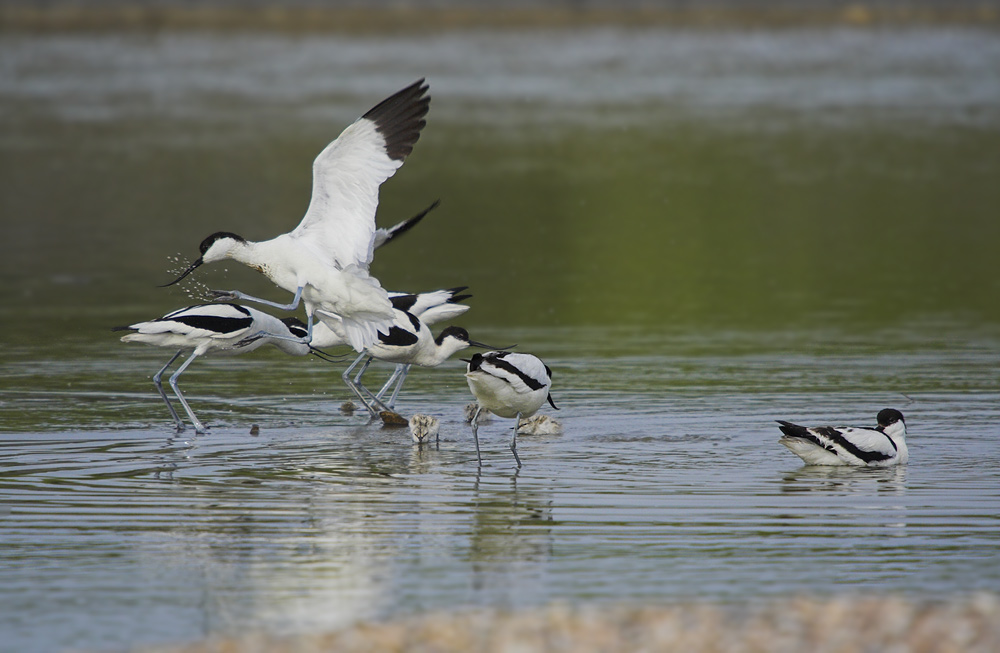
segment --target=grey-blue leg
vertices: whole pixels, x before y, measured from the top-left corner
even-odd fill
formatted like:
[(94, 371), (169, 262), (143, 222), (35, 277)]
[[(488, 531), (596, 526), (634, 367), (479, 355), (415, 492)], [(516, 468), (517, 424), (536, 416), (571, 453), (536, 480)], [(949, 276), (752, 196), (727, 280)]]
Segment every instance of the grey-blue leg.
[(522, 418), (521, 413), (518, 413), (516, 419), (515, 426), (513, 430), (513, 435), (510, 444), (510, 449), (512, 452), (516, 461), (518, 469), (522, 466), (521, 461), (517, 452), (516, 443), (517, 445), (517, 428), (520, 423)]
[(397, 383), (388, 403), (383, 405), (387, 406), (390, 410), (394, 409), (394, 405), (402, 386), (405, 381), (406, 377), (411, 366), (408, 364), (397, 364), (393, 373), (375, 396), (381, 402), (382, 398), (394, 382)]
[(400, 377), (397, 382), (388, 404), (389, 408), (394, 408), (395, 402), (406, 379), (411, 366), (410, 363), (402, 366), (397, 366), (396, 374)]
[[(372, 418), (378, 418), (378, 413), (361, 391), (360, 379), (373, 359), (368, 356), (367, 352), (362, 352), (343, 373), (342, 377), (345, 383), (362, 403), (369, 412)], [(351, 373), (365, 357), (369, 357), (367, 361), (353, 380), (351, 377)]]
[(236, 290), (231, 291), (209, 290), (209, 294), (213, 296), (213, 301), (223, 301), (228, 302), (240, 300), (257, 303), (288, 311), (295, 310), (299, 305), (303, 291), (303, 287), (298, 287), (295, 293), (292, 302), (288, 304), (281, 304), (268, 300), (251, 296)]
[(188, 404), (176, 383), (178, 378), (194, 360), (198, 354), (193, 352), (170, 378), (169, 382), (171, 386), (193, 424), (198, 434), (202, 434), (207, 432), (207, 428), (202, 424)]
[(172, 417), (175, 421), (177, 432), (181, 432), (186, 428), (171, 404), (165, 392), (162, 387), (161, 379), (163, 374), (167, 369), (184, 351), (180, 349), (153, 377), (153, 381), (156, 388), (161, 397), (165, 402)]
[[(300, 338), (285, 334), (275, 334), (262, 330), (244, 338), (231, 347), (235, 349), (245, 346), (263, 337), (267, 337), (272, 339), (285, 340), (310, 344), (313, 336), (313, 315), (307, 310), (306, 337)], [(208, 291), (215, 296), (217, 301), (231, 297), (266, 304), (284, 310), (294, 310), (299, 304), (303, 288), (299, 287), (293, 301), (290, 305), (280, 305), (276, 303), (244, 295), (238, 291)]]
[(480, 414), (483, 410), (482, 406), (478, 406), (471, 421), (473, 432), (478, 464), (481, 468), (482, 463), (479, 440), (478, 437), (478, 421)]

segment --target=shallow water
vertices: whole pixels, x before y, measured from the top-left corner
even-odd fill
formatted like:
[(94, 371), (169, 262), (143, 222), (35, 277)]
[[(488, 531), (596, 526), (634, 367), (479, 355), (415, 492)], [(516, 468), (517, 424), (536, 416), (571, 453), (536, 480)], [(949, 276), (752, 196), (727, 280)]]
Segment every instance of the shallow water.
[[(261, 629), (297, 633), (422, 610), (598, 601), (740, 600), (801, 593), (888, 592), (923, 598), (997, 589), (1000, 573), (1000, 450), (997, 422), (1000, 337), (995, 248), (1000, 190), (1000, 48), (993, 33), (974, 30), (693, 32), (599, 30), (483, 32), (392, 38), (172, 35), (4, 37), (0, 40), (0, 179), (3, 355), (0, 362), (0, 628), (11, 650), (110, 649)], [(180, 384), (212, 433), (176, 435), (149, 378), (171, 352), (122, 345), (106, 327), (154, 317), (189, 302), (207, 285), (278, 296), (251, 271), (206, 269), (182, 289), (156, 289), (209, 232), (229, 228), (259, 239), (290, 228), (305, 205), (311, 156), (361, 109), (419, 75), (428, 75), (434, 97), (428, 127), (409, 162), (384, 188), (380, 221), (386, 225), (441, 197), (443, 205), (404, 241), (380, 252), (374, 270), (388, 288), (472, 287), (472, 309), (461, 321), (478, 339), (538, 353), (552, 366), (564, 435), (521, 439), (522, 470), (506, 450), (510, 422), (497, 420), (482, 429), (486, 465), (478, 472), (470, 430), (460, 417), (469, 397), (458, 362), (411, 373), (399, 409), (442, 417), (441, 444), (415, 449), (406, 431), (379, 429), (338, 411), (346, 397), (336, 365), (266, 352), (194, 363)], [(893, 470), (807, 469), (778, 443), (774, 421), (868, 423), (887, 405), (907, 414), (912, 464)]]

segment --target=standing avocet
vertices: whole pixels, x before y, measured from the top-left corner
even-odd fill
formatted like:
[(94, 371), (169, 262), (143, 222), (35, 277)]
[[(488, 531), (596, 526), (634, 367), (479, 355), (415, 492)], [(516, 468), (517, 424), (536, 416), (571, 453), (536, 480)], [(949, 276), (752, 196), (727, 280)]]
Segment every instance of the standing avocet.
[[(471, 346), (492, 349), (496, 347), (472, 340), (466, 329), (456, 326), (448, 326), (435, 338), (427, 324), (411, 313), (396, 309), (396, 321), (388, 334), (380, 334), (378, 342), (359, 355), (343, 374), (343, 380), (368, 409), (373, 418), (378, 417), (380, 411), (392, 413), (393, 403), (411, 365), (426, 367), (437, 367), (454, 354)], [(360, 381), (372, 359), (397, 364), (397, 368), (378, 394), (373, 395)], [(394, 381), (397, 385), (388, 404), (382, 402), (381, 398)], [(352, 380), (351, 375), (354, 370), (367, 356), (367, 361)]]
[(851, 427), (805, 427), (777, 419), (783, 434), (779, 441), (809, 465), (842, 465), (883, 467), (906, 463), (908, 459), (908, 450), (905, 438), (905, 419), (900, 411), (888, 408), (880, 411), (877, 416), (877, 426), (873, 428)]
[(246, 295), (238, 291), (215, 291), (218, 299), (251, 301), (291, 311), (304, 301), (307, 315), (307, 338), (311, 337), (314, 318), (340, 327), (352, 347), (359, 352), (376, 341), (378, 332), (390, 329), (395, 315), (386, 292), (368, 272), (375, 246), (375, 216), (380, 185), (396, 172), (419, 138), (429, 107), (428, 87), (422, 78), (378, 104), (347, 128), (318, 155), (313, 164), (313, 186), (310, 204), (300, 224), (293, 231), (262, 242), (249, 241), (236, 233), (220, 231), (208, 236), (200, 245), (200, 256), (168, 286), (181, 280), (201, 265), (230, 258), (260, 271), (280, 287), (295, 294), (287, 305)]
[[(124, 342), (138, 342), (157, 346), (174, 348), (178, 350), (172, 357), (153, 377), (154, 385), (166, 404), (179, 432), (184, 430), (184, 425), (167, 397), (161, 383), (161, 376), (173, 362), (186, 351), (192, 352), (169, 379), (169, 383), (198, 433), (205, 433), (207, 429), (197, 417), (186, 401), (178, 386), (178, 378), (197, 357), (211, 353), (238, 354), (255, 350), (266, 344), (272, 344), (290, 355), (323, 354), (301, 340), (306, 334), (306, 326), (296, 318), (279, 319), (254, 308), (233, 304), (216, 303), (191, 306), (174, 311), (160, 318), (123, 327), (115, 327), (112, 331), (132, 331), (120, 339)], [(263, 330), (283, 337), (248, 337)]]
[[(461, 294), (467, 287), (466, 286), (420, 293), (389, 292), (389, 296), (395, 310), (409, 313), (428, 326), (460, 316), (468, 310), (470, 306), (460, 303), (472, 296), (468, 294)], [(314, 325), (311, 344), (319, 349), (347, 344), (343, 331), (333, 329), (321, 322)], [(408, 373), (410, 365), (405, 363), (398, 363), (393, 374), (374, 397), (380, 401), (390, 387), (395, 383), (395, 388), (387, 405), (391, 409), (394, 404)], [(358, 376), (358, 381), (372, 360), (370, 357)], [(362, 400), (370, 412), (374, 410), (366, 401)], [(356, 393), (355, 388), (348, 381), (348, 386)]]
[(517, 466), (522, 467), (516, 446), (517, 428), (523, 418), (533, 416), (547, 400), (553, 408), (558, 410), (550, 395), (552, 376), (551, 370), (538, 358), (530, 354), (501, 351), (491, 351), (483, 354), (475, 354), (469, 361), (466, 376), (470, 389), (478, 402), (478, 408), (471, 421), (475, 441), (478, 464), (482, 465), (478, 434), (478, 419), (484, 409), (500, 417), (517, 419), (510, 444)]

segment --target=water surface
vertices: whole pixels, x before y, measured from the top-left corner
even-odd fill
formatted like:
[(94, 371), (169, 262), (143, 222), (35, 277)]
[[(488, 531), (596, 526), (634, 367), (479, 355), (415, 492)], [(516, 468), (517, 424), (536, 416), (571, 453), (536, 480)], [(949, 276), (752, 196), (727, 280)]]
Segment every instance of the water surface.
[[(18, 36), (0, 38), (0, 265), (3, 353), (0, 362), (0, 629), (12, 650), (108, 649), (262, 629), (290, 634), (427, 610), (572, 602), (740, 601), (771, 596), (873, 592), (940, 598), (999, 586), (1000, 495), (997, 414), (1000, 328), (995, 248), (1000, 200), (1000, 48), (993, 32), (969, 29), (728, 31), (596, 30), (461, 32), (393, 38), (198, 34)], [(469, 398), (459, 361), (411, 374), (399, 408), (443, 419), (441, 445), (416, 449), (405, 432), (379, 429), (338, 410), (347, 396), (336, 365), (269, 352), (195, 362), (181, 382), (210, 435), (176, 434), (149, 378), (172, 352), (122, 345), (107, 328), (165, 314), (216, 286), (283, 298), (253, 271), (217, 264), (179, 288), (159, 289), (206, 235), (221, 228), (262, 239), (292, 228), (308, 203), (310, 159), (348, 122), (384, 95), (426, 75), (434, 97), (428, 126), (407, 165), (383, 189), (379, 221), (388, 225), (441, 197), (443, 205), (403, 241), (381, 250), (372, 269), (388, 288), (414, 290), (469, 285), (472, 310), (460, 320), (476, 338), (538, 353), (552, 366), (564, 435), (522, 439), (523, 470), (513, 468), (504, 419), (483, 427), (485, 466), (479, 471), (462, 408)], [(887, 405), (907, 414), (912, 462), (906, 469), (872, 470), (806, 468), (778, 443), (774, 419), (868, 424)]]

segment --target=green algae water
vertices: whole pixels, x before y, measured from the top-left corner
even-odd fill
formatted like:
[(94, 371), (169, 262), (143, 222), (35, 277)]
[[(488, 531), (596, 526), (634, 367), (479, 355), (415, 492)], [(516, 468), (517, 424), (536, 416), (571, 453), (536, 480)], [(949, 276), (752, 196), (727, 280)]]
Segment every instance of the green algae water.
[[(405, 37), (183, 33), (0, 37), (0, 282), (0, 545), (0, 632), (16, 650), (112, 649), (260, 630), (293, 634), (426, 610), (597, 602), (729, 601), (800, 594), (885, 593), (944, 598), (1000, 585), (999, 303), (1000, 43), (993, 31), (970, 29), (716, 31), (598, 29), (471, 31)], [(311, 160), (341, 129), (382, 97), (425, 75), (433, 96), (427, 127), (408, 162), (382, 189), (379, 223), (386, 226), (442, 200), (419, 228), (379, 252), (372, 270), (388, 289), (414, 291), (469, 285), (471, 310), (458, 321), (479, 341), (514, 344), (547, 360), (564, 435), (522, 439), (519, 473), (506, 447), (510, 423), (499, 419), (481, 429), (486, 464), (480, 472), (462, 408), (471, 399), (458, 361), (411, 373), (398, 408), (442, 418), (441, 444), (416, 450), (407, 432), (377, 428), (339, 411), (348, 394), (336, 364), (267, 352), (195, 362), (180, 383), (210, 434), (177, 433), (149, 378), (173, 352), (121, 344), (109, 327), (149, 319), (204, 298), (205, 288), (234, 288), (280, 300), (284, 294), (238, 264), (206, 266), (179, 287), (159, 288), (218, 229), (261, 240), (294, 228), (308, 204)], [(907, 415), (911, 465), (891, 470), (809, 469), (780, 445), (774, 422), (871, 424), (878, 409), (891, 406)], [(371, 386), (389, 373), (383, 365), (371, 371)]]

